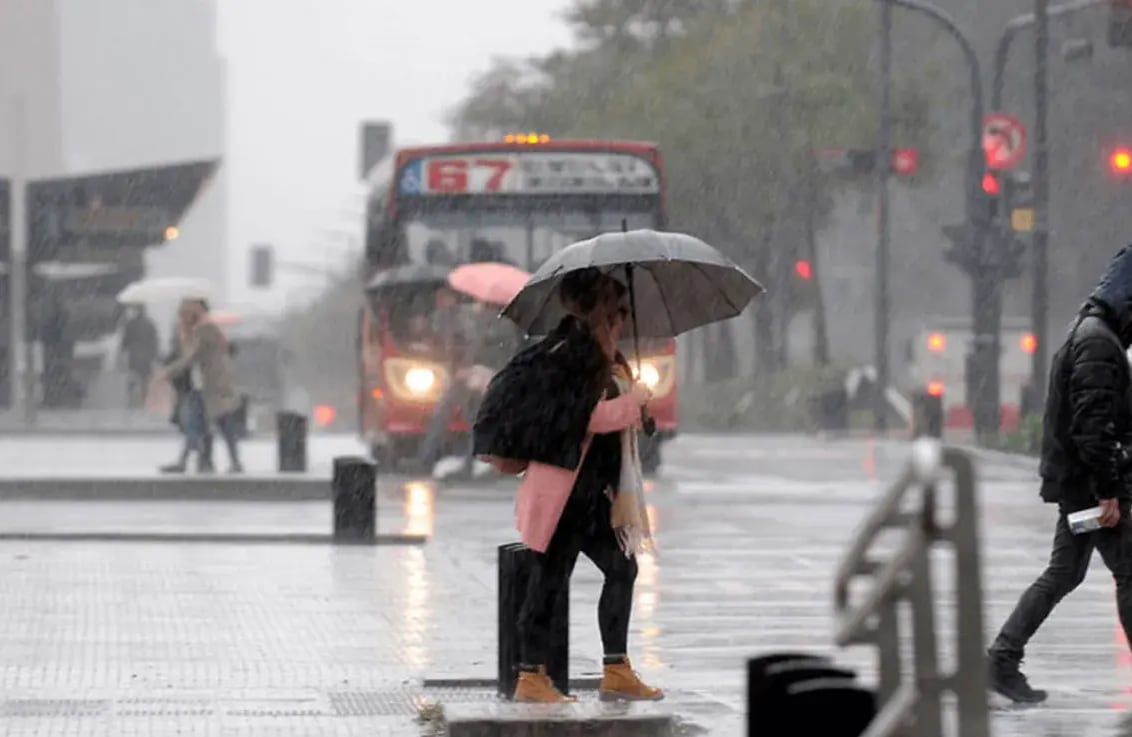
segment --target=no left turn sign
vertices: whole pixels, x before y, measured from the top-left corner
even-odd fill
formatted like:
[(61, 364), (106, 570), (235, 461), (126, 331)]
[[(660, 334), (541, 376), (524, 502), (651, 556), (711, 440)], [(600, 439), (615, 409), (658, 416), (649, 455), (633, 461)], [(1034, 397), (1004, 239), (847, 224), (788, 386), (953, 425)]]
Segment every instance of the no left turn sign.
[(1027, 134), (1024, 124), (1015, 116), (997, 112), (986, 116), (983, 129), (983, 147), (988, 168), (996, 170), (1013, 168), (1021, 162), (1026, 152)]

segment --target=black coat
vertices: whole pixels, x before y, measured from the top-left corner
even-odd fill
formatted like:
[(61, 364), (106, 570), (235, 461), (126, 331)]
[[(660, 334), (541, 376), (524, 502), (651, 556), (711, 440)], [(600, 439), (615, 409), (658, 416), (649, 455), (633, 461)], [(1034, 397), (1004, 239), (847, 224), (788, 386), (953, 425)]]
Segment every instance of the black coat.
[(610, 375), (608, 363), (601, 349), (584, 324), (573, 318), (566, 318), (552, 333), (536, 344), (517, 354), (489, 383), (473, 426), (473, 450), (475, 455), (489, 455), (503, 458), (538, 462), (572, 470), (578, 467), (590, 417), (605, 389)]
[(1125, 478), (1128, 467), (1127, 457), (1132, 441), (1132, 377), (1127, 356), (1132, 318), (1132, 248), (1125, 248), (1118, 253), (1072, 325), (1064, 343), (1052, 359), (1049, 388), (1045, 408), (1040, 470), (1043, 481), (1041, 495), (1044, 500), (1078, 508), (1091, 507), (1098, 499), (1130, 496)]

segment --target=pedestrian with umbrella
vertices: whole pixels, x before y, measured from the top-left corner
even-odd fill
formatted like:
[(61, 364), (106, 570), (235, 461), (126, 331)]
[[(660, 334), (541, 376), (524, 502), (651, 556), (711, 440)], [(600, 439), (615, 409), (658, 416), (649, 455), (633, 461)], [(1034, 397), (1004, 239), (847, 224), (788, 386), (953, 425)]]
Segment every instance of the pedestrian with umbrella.
[(647, 428), (648, 389), (632, 381), (633, 369), (616, 348), (623, 333), (638, 337), (673, 337), (683, 331), (739, 314), (763, 288), (714, 249), (689, 235), (648, 231), (606, 234), (568, 247), (544, 263), (502, 313), (528, 332), (548, 337), (517, 355), (489, 384), (474, 426), (475, 454), (509, 474), (525, 471), (517, 494), (516, 521), (522, 542), (536, 553), (518, 625), (521, 669), (514, 697), (516, 701), (559, 702), (569, 699), (556, 690), (545, 671), (553, 602), (569, 581), (578, 553), (585, 553), (605, 575), (598, 614), (605, 658), (600, 694), (606, 700), (657, 700), (664, 693), (644, 683), (632, 669), (626, 645), (638, 554), (651, 546), (636, 439), (636, 430)]
[(531, 275), (527, 272), (507, 264), (487, 262), (461, 265), (448, 274), (448, 286), (457, 293), (472, 300), (471, 305), (463, 305), (469, 312), (466, 327), (467, 350), (461, 355), (453, 356), (453, 369), (451, 379), (435, 409), (420, 450), (420, 458), (425, 467), (432, 468), (435, 479), (445, 479), (462, 472), (466, 476), (479, 476), (490, 471), (490, 467), (474, 461), (470, 436), (464, 453), (442, 457), (442, 452), (447, 446), (449, 423), (458, 409), (469, 422), (474, 419), (481, 398), (490, 379), (516, 352), (518, 339), (517, 330), (512, 322), (499, 319), (499, 310), (510, 302), (521, 290)]

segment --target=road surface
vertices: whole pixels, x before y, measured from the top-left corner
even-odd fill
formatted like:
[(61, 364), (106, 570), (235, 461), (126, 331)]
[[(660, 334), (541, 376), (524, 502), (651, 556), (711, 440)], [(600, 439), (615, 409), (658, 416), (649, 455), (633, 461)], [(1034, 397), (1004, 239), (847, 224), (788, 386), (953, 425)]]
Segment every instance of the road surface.
[[(434, 534), (425, 547), (248, 546), (181, 543), (0, 543), (0, 572), (6, 593), (0, 612), (0, 713), (7, 735), (338, 734), (413, 735), (412, 717), (421, 704), (491, 699), (489, 689), (423, 689), (422, 680), (492, 679), (495, 667), (495, 547), (512, 539), (512, 487), (505, 483), (439, 486), (407, 478), (381, 481), (380, 530)], [(744, 734), (744, 659), (765, 652), (799, 649), (833, 654), (872, 681), (870, 650), (833, 651), (830, 577), (845, 544), (884, 482), (896, 475), (907, 448), (896, 444), (786, 437), (685, 436), (670, 446), (665, 469), (648, 496), (661, 550), (641, 560), (631, 641), (634, 664), (646, 677), (669, 690), (671, 709), (720, 736)], [(1050, 703), (1034, 709), (995, 708), (995, 735), (1084, 737), (1118, 734), (1132, 699), (1132, 660), (1117, 623), (1110, 578), (1100, 568), (1059, 609), (1033, 644), (1027, 664), (1034, 685), (1051, 689)], [(0, 530), (226, 532), (325, 532), (331, 521), (325, 502), (11, 502), (0, 503)], [(1031, 463), (998, 457), (982, 460), (982, 522), (988, 639), (1047, 558), (1054, 512), (1038, 502)], [(97, 444), (33, 438), (0, 444), (0, 459), (12, 473), (147, 473), (176, 449), (172, 440), (106, 440)], [(572, 587), (573, 675), (594, 674), (600, 652), (594, 617), (600, 579), (592, 566), (581, 564)], [(332, 454), (357, 450), (348, 439), (312, 439), (312, 466), (324, 467)], [(249, 466), (272, 464), (270, 446), (248, 448)], [(945, 596), (940, 625), (951, 621)]]

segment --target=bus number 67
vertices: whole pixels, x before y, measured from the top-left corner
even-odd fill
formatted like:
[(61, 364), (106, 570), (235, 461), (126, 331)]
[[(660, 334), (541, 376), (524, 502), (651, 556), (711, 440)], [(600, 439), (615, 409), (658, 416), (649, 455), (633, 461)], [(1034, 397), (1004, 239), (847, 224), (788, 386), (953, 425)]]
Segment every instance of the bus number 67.
[(487, 177), (482, 186), (486, 192), (498, 192), (501, 188), (504, 178), (513, 164), (507, 159), (486, 159), (442, 159), (429, 161), (427, 172), (428, 190), (433, 192), (450, 193), (463, 193), (468, 191), (472, 171), (486, 169)]

